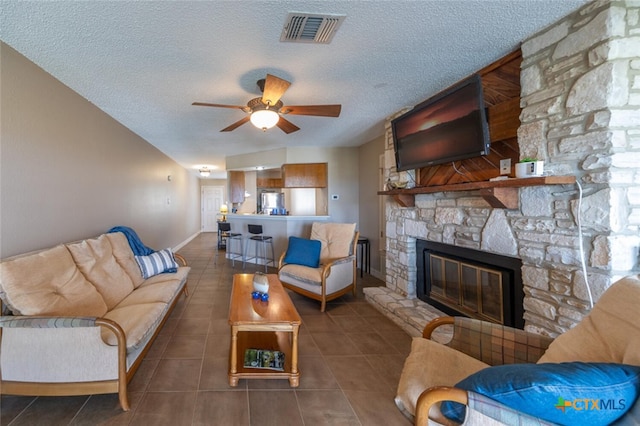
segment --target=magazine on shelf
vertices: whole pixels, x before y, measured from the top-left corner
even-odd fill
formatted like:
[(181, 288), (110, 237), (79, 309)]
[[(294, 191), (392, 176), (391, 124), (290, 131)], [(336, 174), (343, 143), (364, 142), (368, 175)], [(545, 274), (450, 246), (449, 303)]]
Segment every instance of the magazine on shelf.
[(284, 371), (285, 355), (283, 352), (273, 350), (257, 349), (246, 349), (244, 356), (244, 367), (255, 368), (270, 369), (280, 371)]

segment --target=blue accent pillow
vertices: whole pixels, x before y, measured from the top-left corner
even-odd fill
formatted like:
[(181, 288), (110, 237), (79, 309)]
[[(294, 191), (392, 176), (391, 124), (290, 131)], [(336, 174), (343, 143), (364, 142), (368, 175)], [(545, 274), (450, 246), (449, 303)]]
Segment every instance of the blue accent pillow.
[(141, 270), (144, 280), (156, 275), (163, 273), (172, 273), (177, 271), (178, 265), (172, 253), (171, 249), (167, 248), (153, 253), (147, 256), (135, 256), (136, 261)]
[(290, 264), (296, 264), (315, 268), (319, 267), (321, 247), (321, 242), (318, 240), (307, 239), (291, 236), (289, 240), (287, 251), (284, 260), (285, 263)]
[[(607, 425), (621, 417), (632, 407), (640, 392), (640, 367), (623, 364), (568, 362), (564, 363), (516, 364), (489, 367), (474, 374), (457, 383), (456, 387), (481, 394), (511, 408), (547, 421), (562, 424)], [(465, 405), (446, 400), (441, 405), (441, 411), (447, 418), (462, 423), (465, 417)]]

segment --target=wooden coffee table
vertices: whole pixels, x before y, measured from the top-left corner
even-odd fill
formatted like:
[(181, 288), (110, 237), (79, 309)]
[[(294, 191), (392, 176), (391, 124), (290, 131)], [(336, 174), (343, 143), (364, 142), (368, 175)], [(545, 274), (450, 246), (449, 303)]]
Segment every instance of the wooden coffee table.
[[(253, 285), (253, 274), (234, 274), (228, 322), (231, 328), (231, 339), (229, 373), (229, 386), (237, 386), (239, 378), (280, 379), (288, 379), (291, 387), (298, 387), (300, 374), (297, 367), (298, 359), (298, 333), (301, 322), (300, 317), (278, 278), (275, 274), (268, 274), (269, 288), (269, 299), (266, 303), (260, 300), (252, 299)], [(246, 349), (258, 349), (283, 352), (285, 356), (284, 371), (269, 369), (245, 367), (244, 362)]]

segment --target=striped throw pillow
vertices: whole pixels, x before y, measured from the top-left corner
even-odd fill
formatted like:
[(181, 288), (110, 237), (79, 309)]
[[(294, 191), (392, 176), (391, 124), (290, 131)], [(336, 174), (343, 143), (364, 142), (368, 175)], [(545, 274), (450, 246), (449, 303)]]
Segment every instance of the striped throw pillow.
[(144, 278), (147, 279), (155, 275), (167, 272), (176, 272), (178, 267), (172, 252), (171, 249), (167, 248), (153, 253), (147, 256), (135, 256), (136, 261), (138, 264)]

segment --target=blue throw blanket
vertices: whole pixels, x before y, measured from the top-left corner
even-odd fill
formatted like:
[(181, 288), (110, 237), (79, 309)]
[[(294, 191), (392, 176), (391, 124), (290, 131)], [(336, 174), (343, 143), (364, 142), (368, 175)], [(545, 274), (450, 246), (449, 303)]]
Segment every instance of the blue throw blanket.
[(139, 237), (136, 232), (132, 229), (128, 227), (122, 226), (117, 226), (110, 229), (107, 233), (121, 232), (125, 235), (133, 252), (137, 256), (148, 256), (156, 251), (144, 245)]

